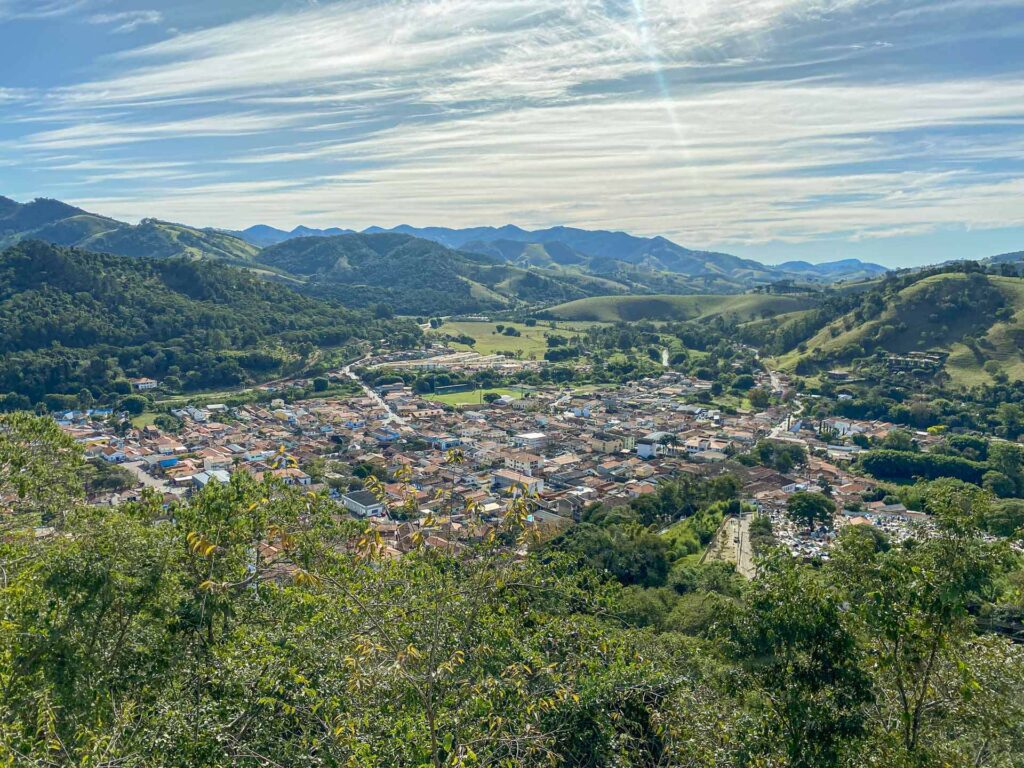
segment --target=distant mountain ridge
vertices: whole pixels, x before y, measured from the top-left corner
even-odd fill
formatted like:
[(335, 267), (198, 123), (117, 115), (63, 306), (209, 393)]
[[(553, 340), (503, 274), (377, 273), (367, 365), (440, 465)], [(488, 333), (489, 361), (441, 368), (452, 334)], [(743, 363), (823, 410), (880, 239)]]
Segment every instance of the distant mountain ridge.
[(354, 230), (338, 228), (320, 229), (311, 228), (299, 225), (290, 231), (281, 230), (267, 225), (256, 225), (241, 231), (233, 231), (223, 230), (228, 234), (238, 237), (258, 247), (263, 248), (300, 237), (329, 237), (344, 234), (355, 234)]
[(195, 227), (147, 218), (135, 226), (44, 197), (25, 204), (0, 196), (0, 247), (33, 238), (60, 245), (133, 256), (215, 258), (243, 265), (254, 261), (260, 250), (299, 238), (368, 234), (397, 233), (435, 242), (451, 250), (483, 254), (524, 269), (539, 268), (575, 275), (588, 275), (612, 280), (627, 291), (682, 293), (711, 292), (734, 293), (756, 286), (785, 280), (826, 284), (842, 280), (871, 278), (887, 271), (884, 267), (851, 259), (824, 264), (791, 262), (773, 267), (725, 253), (685, 248), (663, 237), (640, 237), (617, 231), (590, 230), (561, 226), (532, 231), (514, 225), (463, 228), (398, 226), (390, 229), (369, 226), (362, 234), (340, 227), (322, 229), (299, 226), (287, 231), (260, 223), (241, 231)]
[[(592, 274), (612, 275), (629, 268), (735, 282), (735, 289), (787, 279), (811, 282), (828, 283), (844, 279), (874, 277), (889, 271), (885, 267), (855, 259), (819, 264), (792, 262), (773, 266), (725, 253), (685, 248), (664, 237), (640, 237), (617, 231), (591, 230), (562, 226), (530, 231), (514, 225), (461, 228), (399, 226), (390, 229), (374, 226), (364, 229), (364, 234), (395, 232), (433, 241), (454, 249), (494, 255), (519, 265), (576, 267)], [(262, 225), (237, 234), (255, 244), (264, 237)], [(295, 235), (274, 229), (274, 236), (287, 238)]]

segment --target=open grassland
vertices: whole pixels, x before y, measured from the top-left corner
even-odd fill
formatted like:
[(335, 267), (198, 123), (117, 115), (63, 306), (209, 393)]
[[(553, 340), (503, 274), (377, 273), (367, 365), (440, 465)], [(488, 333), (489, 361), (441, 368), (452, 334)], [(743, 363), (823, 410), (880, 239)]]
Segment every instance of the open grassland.
[(582, 299), (555, 306), (547, 310), (552, 316), (566, 320), (611, 322), (626, 321), (681, 321), (709, 319), (720, 315), (746, 321), (804, 310), (814, 306), (815, 298), (806, 295), (741, 294), (737, 295), (691, 295), (607, 296)]
[[(435, 336), (463, 336), (472, 338), (474, 342), (471, 346), (453, 345), (466, 349), (470, 349), (484, 355), (493, 354), (497, 352), (509, 352), (521, 354), (524, 359), (541, 359), (547, 349), (547, 336), (553, 334), (569, 338), (575, 338), (581, 335), (585, 324), (571, 323), (556, 323), (553, 329), (550, 322), (540, 322), (535, 326), (531, 327), (521, 323), (496, 321), (492, 322), (459, 321), (444, 323), (439, 329), (432, 329), (429, 333)], [(514, 328), (519, 332), (520, 336), (510, 336), (496, 330), (498, 325)]]
[(483, 402), (482, 396), (489, 393), (494, 393), (498, 395), (506, 395), (515, 399), (521, 398), (523, 393), (519, 390), (515, 390), (506, 388), (491, 388), (462, 392), (443, 394), (427, 394), (423, 395), (423, 399), (455, 406), (456, 405), (476, 404)]

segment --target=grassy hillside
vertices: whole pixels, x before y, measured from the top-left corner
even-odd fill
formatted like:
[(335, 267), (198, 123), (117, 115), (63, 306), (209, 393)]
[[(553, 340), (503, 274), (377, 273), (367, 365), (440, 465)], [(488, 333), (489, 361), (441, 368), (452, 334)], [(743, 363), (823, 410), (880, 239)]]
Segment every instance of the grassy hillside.
[(83, 238), (74, 244), (79, 247), (94, 251), (137, 257), (166, 258), (180, 257), (193, 258), (212, 258), (237, 263), (246, 263), (252, 261), (260, 250), (239, 238), (227, 233), (197, 229), (183, 225), (149, 219), (136, 226), (122, 226)]
[(1024, 279), (971, 273), (944, 273), (927, 276), (890, 295), (880, 297), (877, 293), (866, 295), (864, 306), (827, 324), (798, 349), (792, 350), (778, 359), (779, 367), (790, 370), (811, 370), (836, 365), (847, 365), (858, 359), (879, 354), (904, 355), (911, 352), (939, 352), (949, 354), (944, 367), (954, 385), (968, 385), (990, 381), (1000, 373), (1016, 379), (1024, 375)]
[(723, 316), (745, 321), (803, 310), (813, 306), (815, 299), (810, 295), (741, 294), (737, 295), (700, 295), (602, 296), (575, 301), (550, 308), (547, 313), (556, 318), (569, 320), (610, 322), (648, 320), (665, 320), (684, 321)]
[(231, 233), (199, 229), (149, 218), (134, 226), (106, 217), (96, 215), (56, 200), (40, 199), (23, 205), (7, 198), (0, 198), (0, 247), (27, 240), (41, 240), (55, 245), (70, 246), (125, 256), (167, 258), (212, 258), (239, 264), (251, 262), (259, 249)]

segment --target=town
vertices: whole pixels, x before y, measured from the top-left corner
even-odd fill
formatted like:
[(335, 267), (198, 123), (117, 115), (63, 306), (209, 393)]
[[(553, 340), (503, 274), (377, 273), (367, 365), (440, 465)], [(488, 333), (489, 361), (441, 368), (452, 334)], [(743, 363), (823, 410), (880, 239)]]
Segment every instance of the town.
[[(217, 403), (171, 409), (180, 428), (170, 432), (154, 424), (119, 432), (109, 410), (63, 413), (57, 420), (95, 462), (121, 465), (133, 478), (132, 488), (93, 494), (91, 503), (113, 505), (134, 498), (146, 487), (163, 495), (167, 504), (241, 471), (331, 496), (345, 514), (367, 521), (381, 536), (390, 555), (399, 556), (422, 540), (429, 546), (461, 546), (498, 524), (512, 500), (525, 495), (530, 503), (529, 524), (545, 535), (554, 535), (578, 523), (588, 506), (615, 507), (656, 491), (660, 482), (683, 476), (696, 478), (735, 477), (744, 506), (740, 517), (726, 522), (708, 545), (708, 555), (735, 563), (740, 572), (752, 577), (755, 569), (749, 522), (759, 516), (770, 521), (774, 539), (800, 558), (825, 558), (840, 528), (850, 525), (874, 526), (895, 541), (928, 531), (928, 515), (877, 495), (878, 482), (854, 471), (851, 465), (867, 440), (882, 440), (898, 427), (892, 423), (831, 418), (814, 423), (800, 419), (801, 398), (761, 410), (727, 414), (696, 399), (712, 385), (671, 371), (619, 387), (590, 392), (561, 387), (532, 388), (454, 406), (427, 399), (400, 382), (371, 387), (362, 384), (349, 366), (330, 373), (331, 381), (359, 381), (362, 395), (286, 401), (280, 398), (232, 407)], [(821, 492), (835, 501), (835, 516), (812, 526), (799, 524), (786, 511), (791, 495), (805, 491)], [(765, 442), (794, 448), (805, 461), (779, 467), (735, 460)], [(768, 370), (758, 373), (756, 383), (780, 397), (789, 384), (785, 376)], [(372, 358), (376, 367), (424, 365), (426, 361), (403, 354)], [(306, 387), (311, 383), (299, 378), (264, 390)], [(926, 448), (940, 439), (926, 431), (914, 436)], [(433, 358), (443, 364), (460, 364), (466, 359), (449, 355)], [(482, 519), (483, 526), (466, 525), (469, 508)], [(156, 386), (156, 381), (133, 381), (136, 390)]]

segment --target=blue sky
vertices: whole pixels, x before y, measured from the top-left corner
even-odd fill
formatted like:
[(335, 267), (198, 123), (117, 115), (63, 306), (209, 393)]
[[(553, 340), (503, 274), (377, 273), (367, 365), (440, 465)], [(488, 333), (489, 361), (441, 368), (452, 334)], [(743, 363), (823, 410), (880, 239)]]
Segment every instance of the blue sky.
[(774, 262), (795, 258), (818, 261), (855, 256), (896, 267), (1024, 249), (1024, 0), (294, 0), (0, 0), (0, 194), (22, 200), (49, 195), (128, 221), (150, 216), (200, 225), (242, 227), (255, 223), (363, 228), (372, 224), (575, 226), (621, 229)]

